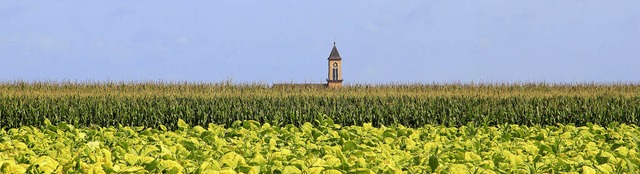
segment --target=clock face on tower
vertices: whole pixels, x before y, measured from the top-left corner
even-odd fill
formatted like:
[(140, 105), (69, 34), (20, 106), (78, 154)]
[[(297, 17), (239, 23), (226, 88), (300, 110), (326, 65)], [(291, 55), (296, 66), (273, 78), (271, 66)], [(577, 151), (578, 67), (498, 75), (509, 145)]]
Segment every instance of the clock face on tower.
[(333, 67), (337, 67), (338, 65), (338, 64), (334, 62)]

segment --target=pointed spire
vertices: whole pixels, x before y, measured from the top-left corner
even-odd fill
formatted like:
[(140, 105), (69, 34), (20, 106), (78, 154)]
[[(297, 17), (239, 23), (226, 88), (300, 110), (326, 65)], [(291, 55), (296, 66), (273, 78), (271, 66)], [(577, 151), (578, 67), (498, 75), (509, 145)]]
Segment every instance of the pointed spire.
[(334, 41), (334, 45), (329, 57), (328, 56), (328, 60), (341, 60), (342, 58), (340, 56), (335, 44), (336, 44)]

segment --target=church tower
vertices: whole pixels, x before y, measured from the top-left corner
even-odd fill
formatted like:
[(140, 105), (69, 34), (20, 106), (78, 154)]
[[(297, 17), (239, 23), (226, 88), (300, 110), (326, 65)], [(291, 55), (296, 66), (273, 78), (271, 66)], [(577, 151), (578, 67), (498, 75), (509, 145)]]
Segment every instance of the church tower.
[(341, 61), (342, 59), (339, 54), (335, 44), (335, 42), (334, 41), (334, 45), (329, 57), (328, 58), (328, 70), (327, 87), (330, 88), (341, 88), (343, 80), (342, 77)]

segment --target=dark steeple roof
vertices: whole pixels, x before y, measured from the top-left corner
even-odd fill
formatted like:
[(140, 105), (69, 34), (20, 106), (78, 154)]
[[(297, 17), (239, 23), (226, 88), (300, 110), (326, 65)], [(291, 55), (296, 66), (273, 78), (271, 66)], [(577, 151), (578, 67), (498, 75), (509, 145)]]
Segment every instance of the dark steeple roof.
[(340, 60), (343, 58), (341, 58), (337, 49), (335, 45), (335, 41), (334, 44), (334, 45), (329, 57), (328, 56), (328, 60)]

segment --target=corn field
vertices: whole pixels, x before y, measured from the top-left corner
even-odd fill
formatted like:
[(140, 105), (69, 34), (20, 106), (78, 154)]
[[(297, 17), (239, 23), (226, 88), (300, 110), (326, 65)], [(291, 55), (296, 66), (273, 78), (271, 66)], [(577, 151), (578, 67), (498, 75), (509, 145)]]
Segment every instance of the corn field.
[(230, 125), (237, 120), (254, 120), (280, 126), (289, 124), (298, 125), (328, 117), (341, 125), (361, 125), (368, 122), (375, 126), (400, 124), (409, 127), (420, 127), (427, 124), (450, 126), (459, 126), (468, 124), (493, 126), (502, 124), (539, 125), (571, 124), (579, 126), (589, 123), (605, 125), (615, 122), (640, 126), (640, 85), (631, 84), (419, 84), (350, 85), (338, 90), (309, 87), (272, 88), (263, 84), (195, 83), (153, 82), (89, 83), (67, 82), (63, 83), (41, 82), (18, 82), (4, 82), (0, 87), (0, 127), (11, 128), (26, 126), (41, 126), (46, 117), (54, 123), (65, 122), (76, 126), (99, 127), (120, 125), (154, 127), (162, 125), (175, 130), (177, 120), (181, 119), (191, 125), (223, 124)]

